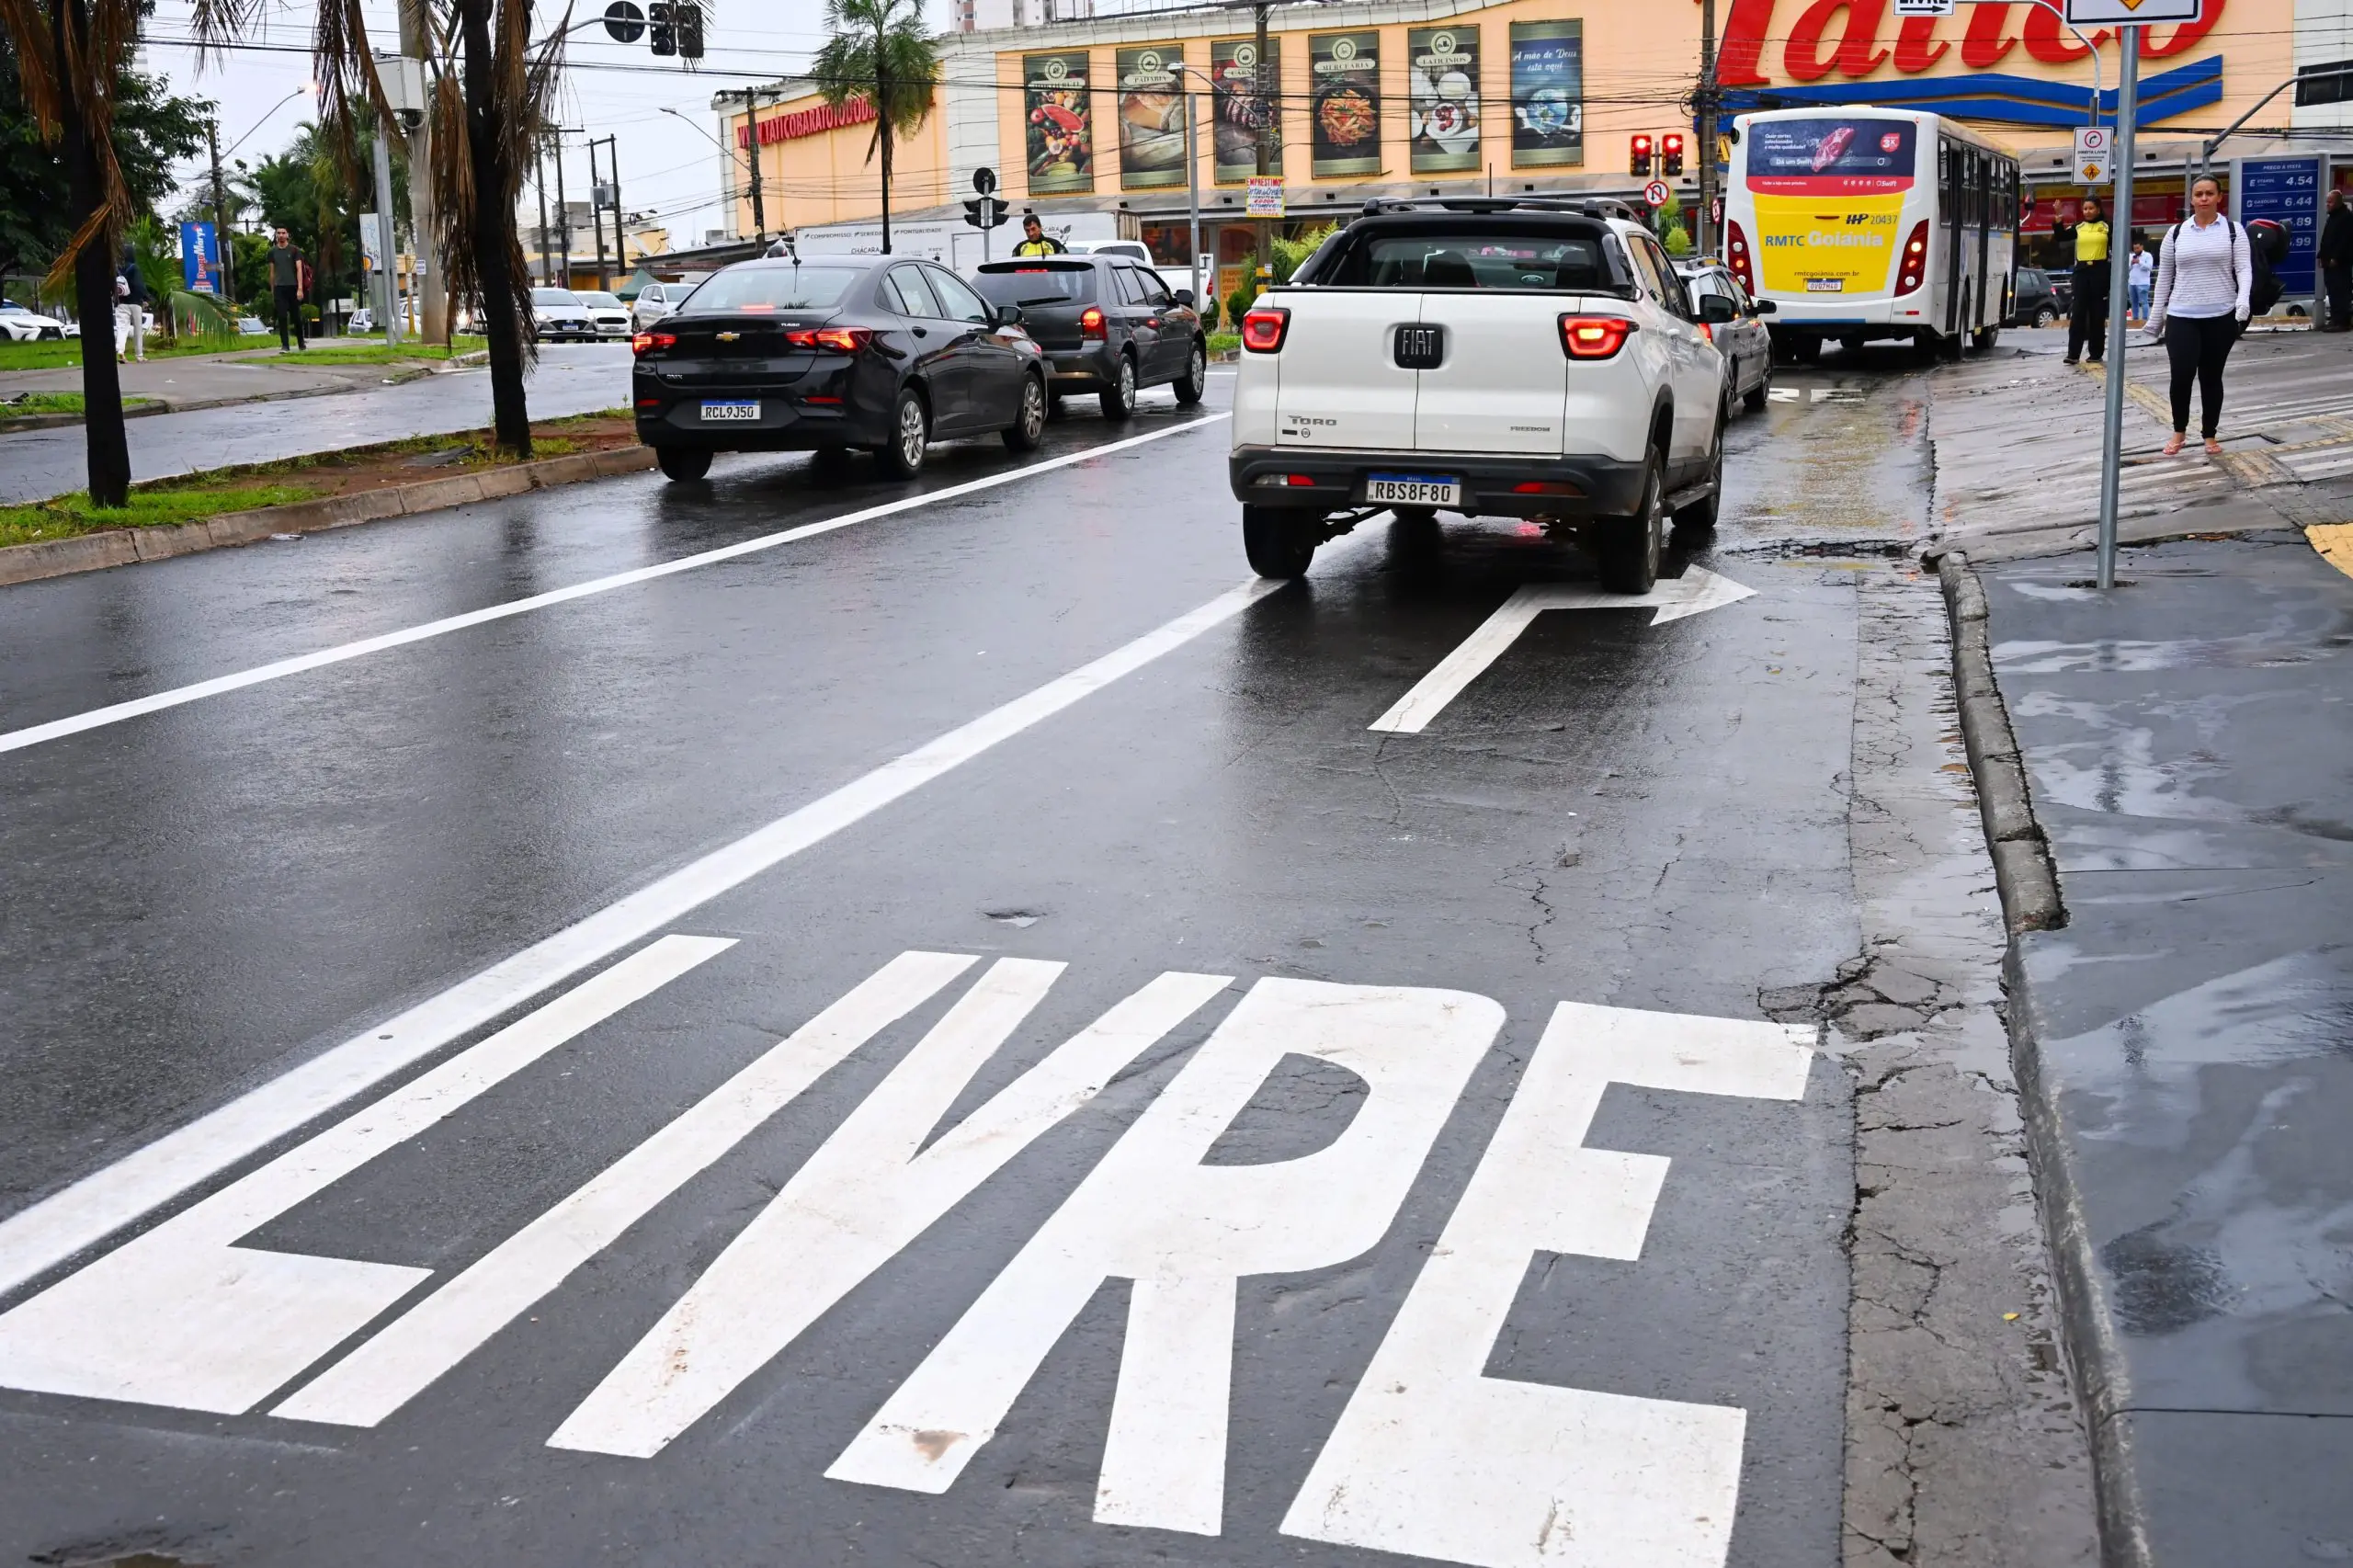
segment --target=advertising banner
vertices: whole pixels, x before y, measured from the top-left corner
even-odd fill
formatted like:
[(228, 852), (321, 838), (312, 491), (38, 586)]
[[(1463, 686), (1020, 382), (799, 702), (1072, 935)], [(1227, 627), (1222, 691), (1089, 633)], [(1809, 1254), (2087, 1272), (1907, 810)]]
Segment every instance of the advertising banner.
[[(1748, 130), (1747, 184), (1755, 205), (1763, 291), (1777, 294), (1878, 296), (1891, 289), (1902, 210), (1915, 179), (1920, 151), (1914, 121), (1826, 116), (1816, 119), (1752, 122)], [(1825, 198), (1836, 199), (1836, 210), (1824, 214)]]
[(2317, 155), (2237, 159), (2232, 187), (2240, 222), (2269, 219), (2286, 229), (2290, 240), (2285, 258), (2273, 263), (2273, 272), (2288, 296), (2311, 296), (2315, 292), (2317, 246), (2323, 202), (2321, 172), (2324, 160)]
[(1119, 50), (1115, 55), (1121, 183), (1127, 188), (1154, 188), (1185, 186), (1183, 83), (1176, 67), (1183, 61), (1181, 45), (1168, 45)]
[(1410, 128), (1410, 171), (1415, 174), (1472, 172), (1480, 169), (1479, 28), (1464, 27), (1411, 28), (1407, 34)]
[(1310, 63), (1311, 173), (1317, 176), (1376, 174), (1381, 171), (1379, 115), (1379, 34), (1376, 30), (1311, 35), (1308, 41)]
[[(1213, 124), (1214, 177), (1219, 182), (1239, 183), (1257, 174), (1255, 119), (1258, 112), (1255, 74), (1257, 60), (1256, 41), (1250, 38), (1212, 42), (1210, 73), (1220, 85)], [(1282, 172), (1279, 99), (1266, 107), (1278, 132), (1272, 147), (1269, 173)], [(1269, 39), (1267, 70), (1270, 91), (1279, 86), (1279, 38)]]
[(180, 251), (184, 273), (184, 286), (187, 291), (219, 297), (222, 292), (220, 259), (215, 225), (209, 222), (185, 222), (180, 224)]
[(1028, 189), (1032, 196), (1094, 192), (1094, 150), (1088, 87), (1089, 54), (1082, 51), (1023, 56), (1023, 71)]
[(1512, 124), (1512, 165), (1521, 167), (1582, 165), (1583, 49), (1581, 19), (1511, 24), (1509, 37)]
[(1283, 177), (1279, 176), (1253, 176), (1247, 182), (1245, 216), (1255, 219), (1262, 218), (1278, 219), (1286, 217), (1286, 196)]

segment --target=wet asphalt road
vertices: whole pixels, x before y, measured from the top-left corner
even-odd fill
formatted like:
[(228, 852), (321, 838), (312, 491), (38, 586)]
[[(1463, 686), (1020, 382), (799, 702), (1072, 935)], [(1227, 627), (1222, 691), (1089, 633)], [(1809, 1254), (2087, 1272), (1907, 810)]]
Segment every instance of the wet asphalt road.
[[(491, 416), (489, 375), (485, 369), (469, 369), (381, 387), (148, 416), (125, 423), (134, 479), (144, 481), (227, 465), (266, 461), (410, 437), (487, 426)], [(528, 385), (532, 417), (552, 418), (627, 405), (630, 351), (626, 344), (545, 345)], [(88, 483), (83, 427), (68, 426), (0, 437), (0, 505), (72, 493)]]
[[(1367, 728), (1521, 586), (1589, 581), (1586, 559), (1532, 527), (1369, 525), (1327, 547), (1305, 585), (1247, 593), (1217, 418), (1187, 424), (1162, 393), (1124, 430), (1074, 403), (1029, 474), (795, 540), (8, 751), (0, 992), (0, 1562), (167, 1551), (193, 1562), (1830, 1562), (1837, 1550), (1850, 1114), (1844, 1074), (1759, 1017), (1758, 991), (1825, 980), (1859, 945), (1847, 832), (1858, 572), (1921, 528), (1920, 407), (1902, 374), (1823, 367), (1733, 426), (1726, 526), (1678, 564), (1729, 577), (1753, 597), (1656, 626), (1650, 609), (1549, 611), (1417, 734)], [(693, 487), (637, 476), (327, 535), (12, 588), (0, 600), (1, 733), (898, 500), (863, 467), (821, 481), (800, 458), (743, 458)], [(935, 449), (928, 493), (1013, 472), (995, 440)], [(175, 1216), (59, 1263), (76, 1214)], [(810, 1021), (855, 993), (881, 1009), (828, 1044)], [(1112, 1043), (1085, 1030), (1118, 1004), (1149, 1018)], [(410, 1084), (363, 1115), (308, 1113)]]

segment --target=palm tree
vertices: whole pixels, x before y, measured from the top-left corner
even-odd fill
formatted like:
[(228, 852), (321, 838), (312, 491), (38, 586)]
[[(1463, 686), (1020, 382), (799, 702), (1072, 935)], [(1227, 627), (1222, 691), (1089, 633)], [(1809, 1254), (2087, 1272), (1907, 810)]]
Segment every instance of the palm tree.
[(40, 286), (44, 294), (60, 290), (70, 277), (80, 323), (87, 474), (93, 505), (119, 508), (127, 501), (131, 472), (113, 341), (115, 261), (124, 231), (135, 213), (116, 152), (113, 121), (116, 84), (132, 63), (144, 8), (140, 0), (0, 0), (0, 20), (15, 48), (23, 100), (44, 142), (62, 146), (74, 232)]
[(881, 159), (881, 251), (890, 255), (890, 189), (892, 142), (918, 130), (931, 113), (940, 67), (923, 19), (922, 0), (826, 0), (826, 23), (830, 37), (813, 61), (812, 74), (827, 103), (839, 109), (855, 97), (873, 104), (878, 111), (868, 157)]

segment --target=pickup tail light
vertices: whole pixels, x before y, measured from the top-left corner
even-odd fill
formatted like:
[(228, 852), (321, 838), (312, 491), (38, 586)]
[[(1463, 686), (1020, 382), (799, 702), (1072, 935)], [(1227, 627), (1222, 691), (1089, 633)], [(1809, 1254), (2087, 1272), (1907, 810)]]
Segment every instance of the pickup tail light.
[(1614, 357), (1639, 324), (1622, 317), (1574, 314), (1563, 314), (1558, 320), (1563, 347), (1569, 358), (1580, 360), (1599, 360)]
[(1735, 221), (1728, 221), (1726, 224), (1727, 250), (1729, 262), (1744, 290), (1753, 296), (1756, 291), (1748, 239), (1740, 224)]
[(1079, 321), (1082, 336), (1087, 340), (1100, 341), (1107, 339), (1107, 319), (1101, 309), (1095, 306), (1088, 306), (1082, 312)]
[(1712, 327), (1711, 324), (1704, 322), (1696, 323), (1697, 329), (1703, 340), (1712, 344), (1713, 338)]
[(672, 347), (677, 341), (675, 334), (654, 332), (641, 332), (634, 335), (631, 340), (633, 354), (640, 355)]
[(1252, 309), (1245, 315), (1241, 330), (1242, 347), (1248, 351), (1257, 353), (1274, 353), (1280, 350), (1287, 332), (1290, 311), (1284, 306), (1259, 306)]
[(1915, 226), (1899, 258), (1899, 277), (1894, 293), (1899, 296), (1914, 292), (1923, 285), (1928, 260), (1928, 221), (1923, 220)]
[(855, 353), (869, 346), (873, 335), (870, 329), (860, 327), (829, 327), (825, 328), (790, 330), (784, 335), (788, 345), (792, 347), (846, 354)]
[(1580, 496), (1583, 493), (1575, 484), (1562, 482), (1524, 482), (1514, 485), (1512, 493), (1516, 494), (1531, 495)]

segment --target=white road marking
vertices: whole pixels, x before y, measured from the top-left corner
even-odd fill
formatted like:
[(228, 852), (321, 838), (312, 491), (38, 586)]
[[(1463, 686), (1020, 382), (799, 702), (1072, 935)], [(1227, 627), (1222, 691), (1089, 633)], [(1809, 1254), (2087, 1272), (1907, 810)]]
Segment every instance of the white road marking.
[(625, 572), (308, 653), (0, 734), (0, 753), (17, 750), (206, 699), (536, 610), (654, 580), (917, 508), (995, 488), (1230, 418), (1230, 413), (1215, 413), (1175, 426), (934, 491), (653, 565)]
[(1736, 1510), (1745, 1411), (1488, 1378), (1483, 1370), (1533, 1255), (1538, 1251), (1636, 1259), (1670, 1162), (1658, 1156), (1585, 1148), (1583, 1139), (1611, 1082), (1675, 1091), (1785, 1100), (1802, 1099), (1813, 1054), (1804, 1027), (1685, 1017), (1563, 1003), (1556, 1009), (1488, 1150), (1281, 1526), (1285, 1534), (1371, 1550), (1500, 1568), (1722, 1568)]
[(733, 888), (1192, 641), (1284, 584), (1257, 578), (1233, 590), (760, 827), (361, 1034), (0, 1222), (0, 1292), (25, 1282), (467, 1032)]
[(669, 935), (407, 1085), (0, 1316), (0, 1386), (231, 1414), (241, 1413), (292, 1378), (415, 1287), (428, 1269), (254, 1250), (233, 1243), (455, 1111), (524, 1067), (734, 944), (733, 940)]
[(1661, 580), (1648, 595), (1619, 595), (1571, 585), (1533, 585), (1521, 587), (1461, 643), (1368, 728), (1375, 732), (1418, 733), (1519, 637), (1540, 612), (1554, 609), (1620, 609), (1656, 608), (1652, 626), (1695, 615), (1753, 596), (1755, 590), (1698, 567), (1688, 568), (1682, 578)]
[[(832, 1479), (936, 1494), (948, 1490), (1106, 1277), (1132, 1280), (1128, 1325), (1095, 1506), (1097, 1521), (1213, 1535), (1222, 1529), (1236, 1286), (1241, 1276), (1330, 1267), (1378, 1244), (1471, 1073), (1505, 1021), (1497, 1003), (1461, 992), (1263, 979), (1249, 994), (825, 1472)], [(1296, 1051), (1356, 1072), (1370, 1087), (1346, 1131), (1324, 1150), (1267, 1165), (1204, 1166), (1202, 1158), (1282, 1057)]]
[(913, 951), (902, 954), (654, 1135), (405, 1313), (274, 1410), (278, 1416), (360, 1426), (375, 1426), (457, 1365), (697, 1175), (711, 1165), (858, 1048), (930, 997), (977, 960), (971, 956)]
[(548, 1439), (551, 1447), (640, 1457), (656, 1454), (1048, 1129), (1093, 1098), (1126, 1064), (1232, 983), (1227, 976), (1165, 972), (1048, 1056), (926, 1149), (922, 1145), (960, 1093), (1036, 1004), (1063, 965), (1002, 960), (845, 1121), (694, 1285)]

